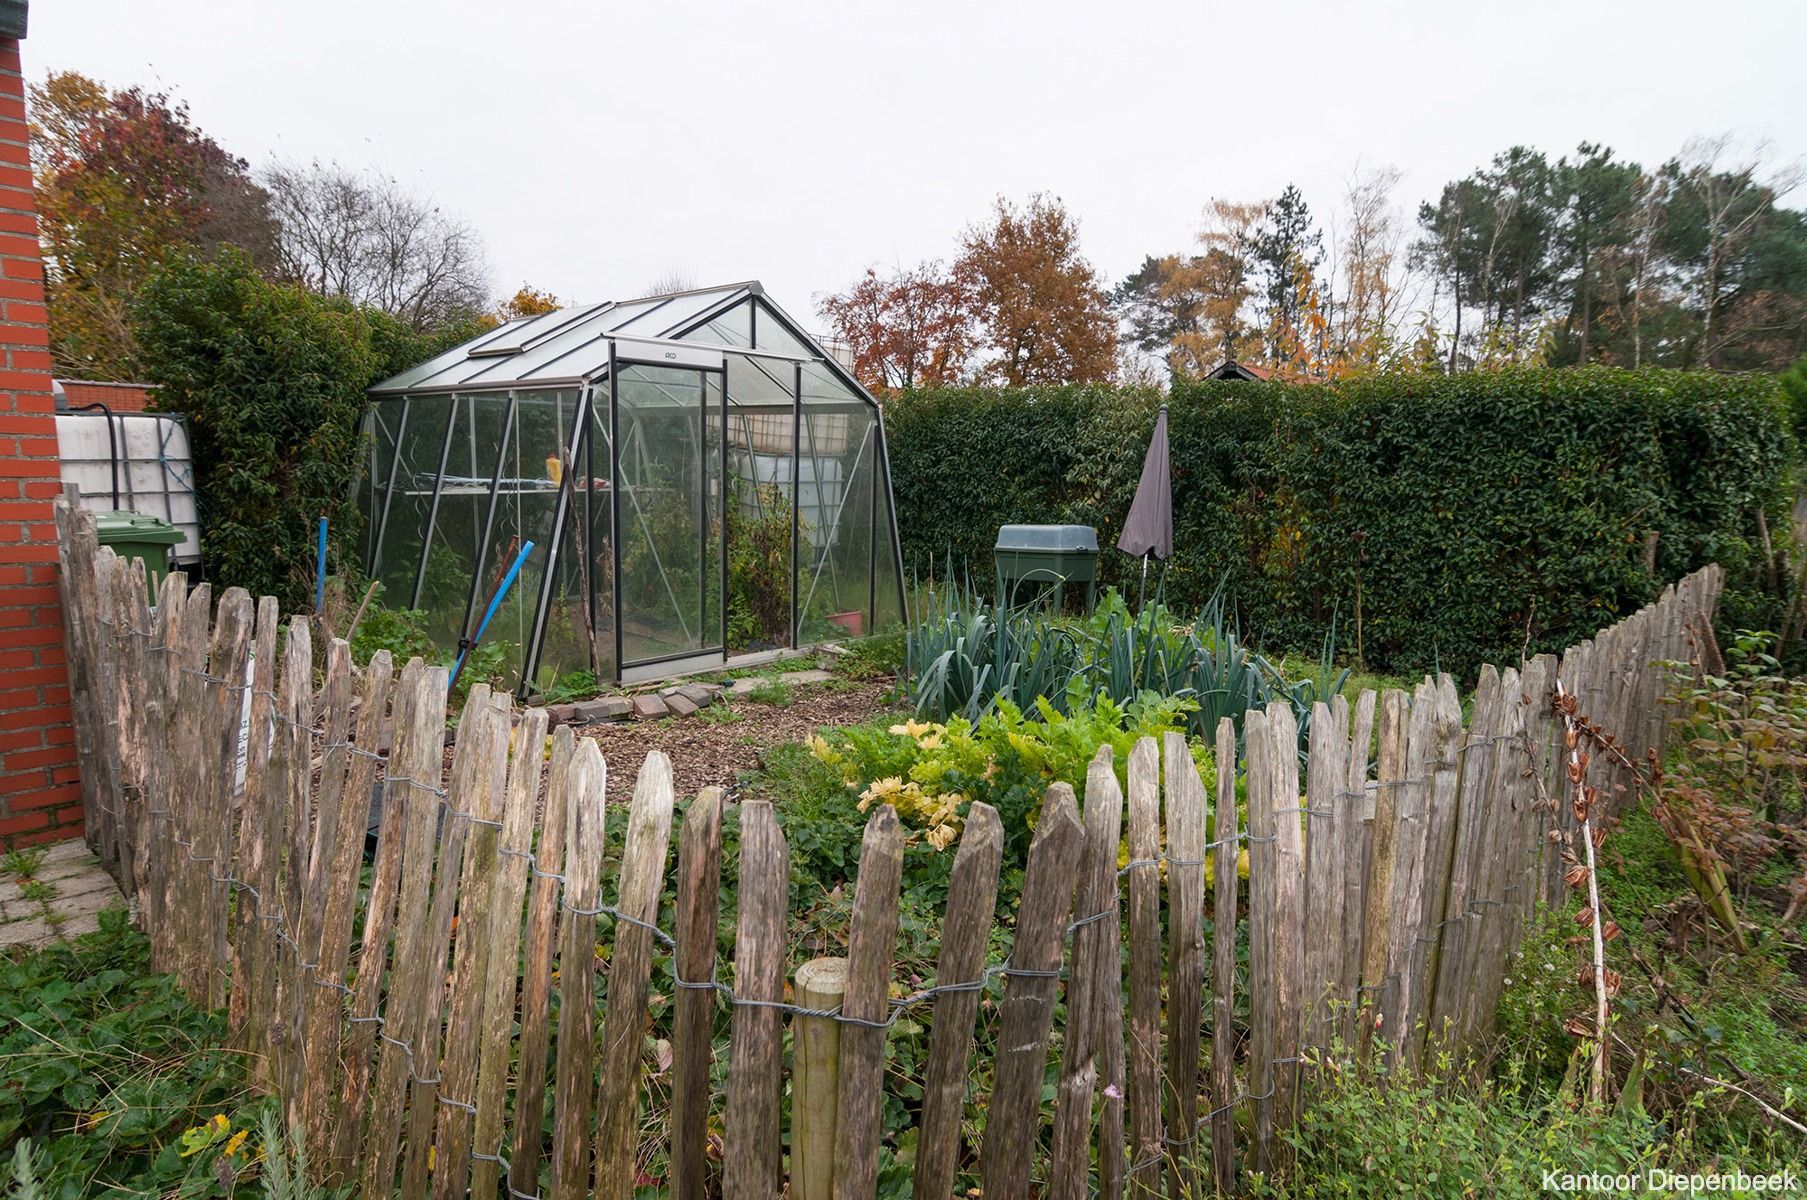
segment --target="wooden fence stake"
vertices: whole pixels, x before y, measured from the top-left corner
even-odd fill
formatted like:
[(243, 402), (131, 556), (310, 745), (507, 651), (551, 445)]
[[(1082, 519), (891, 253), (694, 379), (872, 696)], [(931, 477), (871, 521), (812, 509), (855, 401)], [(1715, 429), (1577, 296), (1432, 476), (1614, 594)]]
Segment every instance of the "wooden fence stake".
[[(501, 1165), (482, 1156), (501, 1155), (504, 1107), (510, 1070), (510, 1054), (520, 962), (522, 911), (532, 847), (532, 826), (539, 796), (541, 771), (546, 749), (547, 712), (543, 707), (526, 709), (516, 727), (503, 812), (497, 877), (491, 893), (488, 933), (489, 948), (482, 1006), (478, 1083), (471, 1139), (473, 1150), (470, 1195), (487, 1196), (497, 1192)], [(526, 1086), (536, 1087), (537, 1078)]]
[[(789, 1195), (797, 1200), (831, 1200), (834, 1195), (841, 1070), (841, 1025), (832, 1018), (795, 1016), (792, 1023), (793, 1063), (791, 1159)], [(821, 957), (807, 962), (796, 971), (794, 995), (798, 1007), (828, 1011), (842, 1007), (847, 983), (848, 959), (841, 957)]]
[(1436, 990), (1446, 939), (1453, 925), (1446, 923), (1456, 837), (1460, 752), (1464, 734), (1459, 694), (1451, 677), (1445, 673), (1438, 679), (1429, 701), (1434, 741), (1430, 754), (1424, 897), (1418, 920), (1414, 1023), (1405, 1059), (1410, 1070), (1417, 1071), (1436, 1028)]
[(557, 1045), (552, 1172), (550, 1192), (552, 1200), (581, 1200), (588, 1195), (594, 1063), (595, 910), (600, 907), (600, 878), (604, 830), (605, 765), (594, 739), (584, 739), (577, 747), (570, 770), (565, 865), (565, 903), (559, 961), (560, 1013)]
[(1200, 1052), (1204, 987), (1204, 946), (1203, 929), (1207, 824), (1205, 789), (1184, 734), (1170, 731), (1163, 737), (1169, 894), (1166, 1095), (1166, 1129), (1176, 1148), (1168, 1157), (1168, 1192), (1177, 1199), (1197, 1184)]
[[(438, 780), (442, 761), (446, 672), (416, 657), (403, 670), (395, 695), (392, 744), (387, 765), (377, 850), (372, 872), (355, 982), (349, 1012), (351, 1022), (342, 1050), (343, 1071), (339, 1127), (335, 1133), (334, 1157), (338, 1171), (350, 1178), (355, 1168), (359, 1148), (365, 1145), (366, 1106), (377, 1039), (379, 1007), (384, 982), (395, 992), (393, 973), (388, 970), (389, 942), (394, 931), (403, 869), (404, 839), (412, 832), (410, 822), (422, 806), (437, 807), (436, 797), (410, 780)], [(266, 815), (270, 829), (279, 830), (281, 817)], [(276, 876), (273, 859), (265, 866), (270, 880)], [(417, 844), (409, 854), (419, 856), (424, 850)], [(399, 1104), (399, 1078), (395, 1094)]]
[(878, 1022), (888, 1026), (889, 998), (898, 929), (903, 847), (902, 825), (893, 806), (881, 804), (868, 820), (863, 837), (850, 929), (847, 977), (840, 1044), (839, 1114), (835, 1145), (835, 1195), (838, 1200), (868, 1200), (876, 1194), (877, 1160), (883, 1103), (885, 1027), (855, 1022)]
[(1142, 1165), (1129, 1179), (1131, 1194), (1140, 1198), (1159, 1196), (1163, 1165), (1161, 1072), (1160, 819), (1160, 752), (1153, 737), (1144, 737), (1133, 746), (1128, 763), (1128, 854), (1131, 865), (1128, 877), (1128, 916), (1130, 932), (1128, 1097), (1131, 1161)]
[(737, 1000), (762, 1002), (737, 1007), (733, 1015), (725, 1131), (723, 1200), (769, 1200), (780, 1191), (782, 1052), (782, 1028), (779, 1010), (768, 1006), (782, 1001), (789, 883), (789, 848), (769, 801), (752, 801), (742, 806), (734, 994)]
[(1005, 993), (999, 1017), (1001, 1031), (995, 1061), (993, 1091), (981, 1156), (981, 1176), (985, 1196), (1009, 1199), (1026, 1196), (1037, 1130), (1040, 1097), (1066, 930), (1072, 909), (1076, 871), (1085, 842), (1071, 788), (1061, 782), (1049, 787), (1029, 851)]
[(1434, 689), (1428, 678), (1418, 683), (1406, 721), (1406, 747), (1398, 778), (1395, 847), (1396, 866), (1388, 908), (1387, 961), (1378, 1009), (1383, 1016), (1388, 1064), (1395, 1067), (1413, 1056), (1409, 1048), (1422, 1034), (1417, 1024), (1420, 1006), (1418, 967), (1423, 958), (1420, 944), (1429, 882), (1427, 867), (1431, 821), (1430, 792), (1438, 753)]
[[(510, 702), (505, 695), (492, 695), (490, 721), (482, 728), (467, 796), (452, 795), (454, 809), (469, 813), (464, 855), (456, 884), (454, 930), (443, 1049), (439, 1040), (439, 1004), (436, 998), (424, 1021), (429, 1064), (436, 1056), (439, 1066), (435, 1100), (439, 1106), (433, 1123), (436, 1160), (432, 1168), (433, 1195), (439, 1200), (454, 1200), (468, 1192), (471, 1142), (484, 1024), (488, 1016), (483, 1009), (491, 950), (489, 936), (499, 862), (500, 827), (507, 785)], [(508, 969), (515, 969), (514, 946), (510, 943)]]
[(1351, 714), (1349, 744), (1346, 760), (1347, 773), (1339, 803), (1346, 806), (1349, 819), (1343, 842), (1344, 900), (1341, 913), (1342, 941), (1340, 946), (1337, 994), (1346, 1004), (1336, 1027), (1345, 1045), (1354, 1046), (1359, 1040), (1358, 1024), (1365, 1023), (1361, 1011), (1367, 998), (1361, 990), (1364, 955), (1363, 939), (1367, 888), (1367, 867), (1373, 821), (1374, 794), (1368, 787), (1377, 697), (1373, 690), (1364, 690), (1358, 697)]
[(673, 1200), (704, 1200), (707, 1182), (709, 1097), (715, 991), (711, 985), (715, 973), (721, 854), (721, 816), (724, 793), (720, 788), (704, 788), (686, 811), (680, 837), (676, 966), (677, 991), (673, 1035), (674, 1046), (671, 1133), (672, 1189)]
[(1270, 711), (1251, 709), (1244, 716), (1244, 741), (1246, 758), (1249, 877), (1249, 1011), (1248, 1088), (1253, 1101), (1254, 1123), (1251, 1150), (1254, 1171), (1270, 1174), (1275, 1164), (1275, 1115), (1277, 1091), (1274, 1060), (1279, 1057), (1278, 1026), (1279, 1005), (1274, 846), (1276, 842), (1273, 785), (1275, 774), (1271, 761), (1276, 749), (1269, 728)]
[(301, 974), (305, 946), (302, 910), (313, 824), (311, 812), (315, 707), (311, 626), (303, 616), (290, 618), (278, 686), (276, 743), (273, 750), (272, 778), (279, 781), (281, 789), (271, 797), (283, 826), (276, 894), (279, 936), (277, 959), (277, 998), (268, 1024), (273, 1073), (291, 1128), (301, 1128), (302, 1054), (297, 1042), (300, 1006), (304, 1003)]
[(1306, 785), (1306, 871), (1304, 904), (1312, 915), (1304, 928), (1304, 1000), (1306, 1009), (1302, 1044), (1319, 1052), (1330, 1048), (1337, 1015), (1340, 980), (1341, 907), (1344, 901), (1345, 842), (1352, 827), (1359, 828), (1360, 800), (1343, 798), (1347, 768), (1350, 711), (1346, 699), (1339, 694), (1328, 704), (1313, 705)]
[(561, 897), (561, 879), (569, 828), (575, 737), (569, 725), (562, 725), (553, 733), (547, 772), (546, 798), (535, 855), (541, 872), (534, 876), (529, 902), (520, 1014), (519, 1069), (509, 1181), (512, 1191), (531, 1195), (538, 1190), (538, 1169), (543, 1156), (542, 1118), (549, 1075), (550, 1009), (553, 963)]
[(1391, 905), (1398, 862), (1398, 809), (1404, 782), (1408, 735), (1408, 706), (1404, 691), (1391, 688), (1381, 700), (1374, 808), (1367, 875), (1362, 943), (1363, 963), (1361, 981), (1364, 1002), (1372, 1007), (1358, 1025), (1356, 1049), (1365, 1062), (1377, 1032), (1384, 1038), (1394, 1038), (1398, 1014), (1389, 1007), (1395, 996), (1395, 985), (1387, 970), (1394, 957), (1391, 947)]
[[(273, 733), (271, 720), (279, 607), (272, 596), (258, 601), (251, 650), (251, 693), (245, 757), (245, 777), (240, 809), (236, 859), (240, 864), (240, 876), (251, 887), (239, 893), (234, 914), (232, 981), (228, 1023), (233, 1046), (252, 1051), (250, 1014), (267, 1010), (273, 998), (274, 928), (267, 915), (274, 912), (275, 886), (270, 854), (279, 847), (271, 825), (272, 808), (266, 795), (268, 763)], [(252, 1078), (260, 1078), (260, 1071), (253, 1065)]]
[(1212, 1165), (1215, 1187), (1226, 1195), (1235, 1187), (1235, 1062), (1234, 995), (1238, 907), (1238, 863), (1241, 844), (1236, 796), (1237, 755), (1235, 730), (1230, 717), (1221, 718), (1216, 732), (1215, 755), (1217, 790), (1215, 799), (1213, 928), (1212, 1131)]
[[(923, 1109), (911, 1195), (926, 1200), (939, 1200), (953, 1193), (970, 1056), (981, 993), (977, 990), (949, 991), (936, 997), (931, 1022), (931, 1039), (924, 1079)], [(937, 985), (965, 984), (980, 979), (995, 910), (1003, 840), (1001, 822), (995, 808), (976, 800), (970, 807), (951, 874), (936, 977)]]
[(605, 1200), (630, 1200), (634, 1190), (642, 1056), (654, 942), (653, 935), (668, 859), (675, 800), (670, 761), (661, 750), (649, 751), (639, 772), (632, 798), (617, 891), (617, 916), (609, 976), (608, 1006), (602, 1032), (594, 1195)]
[[(203, 947), (211, 944), (201, 938), (205, 886), (196, 859), (205, 855), (200, 797), (207, 789), (212, 765), (203, 754), (194, 756), (194, 776), (178, 780), (170, 790), (173, 843), (165, 909), (182, 928), (171, 939), (174, 950), (171, 960), (185, 994), (198, 1004), (206, 1004), (206, 966)], [(207, 698), (204, 677), (211, 630), (211, 588), (203, 582), (185, 598), (180, 641), (170, 659), (176, 693), (174, 746), (184, 748), (201, 745), (206, 737)]]
[(1484, 667), (1474, 696), (1468, 730), (1458, 733), (1455, 830), (1447, 885), (1444, 920), (1428, 1032), (1434, 1046), (1455, 1047), (1467, 1038), (1463, 1006), (1480, 922), (1479, 909), (1475, 907), (1477, 875), (1482, 866), (1479, 857), (1479, 834), (1488, 802), (1489, 746), (1484, 740), (1497, 728), (1496, 718), (1500, 701), (1499, 676), (1492, 667)]
[(221, 595), (214, 638), (209, 655), (206, 722), (207, 740), (200, 753), (212, 766), (204, 775), (206, 790), (199, 798), (203, 809), (197, 838), (205, 861), (197, 864), (197, 876), (202, 888), (202, 925), (207, 940), (200, 953), (206, 969), (205, 996), (209, 1009), (227, 1006), (230, 957), (228, 933), (234, 863), (234, 799), (238, 737), (246, 694), (246, 660), (252, 632), (253, 608), (248, 592), (234, 586)]
[(1077, 1200), (1086, 1194), (1093, 1098), (1098, 1076), (1097, 1059), (1105, 1011), (1104, 991), (1107, 981), (1107, 922), (1117, 920), (1116, 859), (1122, 825), (1123, 797), (1112, 764), (1109, 745), (1100, 748), (1088, 767), (1084, 811), (1086, 842), (1080, 869), (1072, 971), (1069, 979), (1065, 1034), (1049, 1165), (1049, 1197), (1053, 1200)]
[(175, 772), (170, 750), (175, 715), (176, 645), (180, 638), (179, 626), (185, 606), (186, 577), (181, 572), (170, 572), (162, 579), (145, 660), (147, 691), (145, 722), (150, 739), (146, 749), (146, 811), (149, 847), (144, 894), (144, 921), (151, 940), (151, 968), (158, 972), (170, 969), (169, 926), (166, 904), (173, 853), (170, 836), (174, 828), (170, 805)]
[[(388, 652), (379, 649), (367, 664), (354, 744), (365, 752), (349, 756), (347, 778), (322, 789), (322, 826), (332, 825), (335, 837), (328, 849), (327, 880), (305, 1032), (301, 1047), (305, 1059), (303, 1112), (310, 1118), (304, 1133), (314, 1162), (329, 1164), (334, 1150), (333, 1100), (340, 1096), (343, 1081), (338, 1072), (344, 1023), (345, 980), (375, 768), (374, 750), (389, 709), (392, 660)], [(349, 645), (335, 640), (328, 652), (349, 662)], [(323, 809), (334, 800), (340, 812), (329, 823)]]

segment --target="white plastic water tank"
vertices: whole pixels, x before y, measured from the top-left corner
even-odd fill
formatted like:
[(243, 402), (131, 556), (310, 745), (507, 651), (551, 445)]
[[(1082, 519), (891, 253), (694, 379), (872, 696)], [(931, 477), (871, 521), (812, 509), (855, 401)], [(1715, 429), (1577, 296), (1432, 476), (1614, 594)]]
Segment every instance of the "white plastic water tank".
[[(78, 484), (86, 507), (97, 512), (119, 509), (143, 513), (169, 521), (184, 533), (184, 541), (171, 548), (176, 565), (187, 566), (200, 562), (200, 540), (188, 435), (179, 418), (164, 414), (121, 412), (110, 417), (94, 412), (60, 413), (56, 416), (62, 480)], [(117, 452), (117, 503), (114, 496), (115, 477), (113, 452)]]

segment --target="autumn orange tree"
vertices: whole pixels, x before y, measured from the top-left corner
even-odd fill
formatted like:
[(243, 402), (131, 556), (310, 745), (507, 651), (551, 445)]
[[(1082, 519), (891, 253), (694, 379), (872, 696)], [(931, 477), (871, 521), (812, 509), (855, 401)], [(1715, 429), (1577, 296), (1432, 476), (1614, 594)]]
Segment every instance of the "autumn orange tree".
[(873, 267), (851, 288), (818, 301), (818, 310), (829, 325), (831, 333), (851, 350), (854, 374), (873, 391), (894, 391), (908, 388), (950, 386), (966, 380), (976, 342), (974, 322), (961, 287), (939, 262), (927, 261), (912, 270), (898, 269), (883, 275)]
[(31, 87), (32, 141), (41, 233), (46, 259), (51, 346), (57, 370), (91, 378), (130, 378), (138, 373), (138, 353), (127, 310), (134, 296), (158, 269), (188, 250), (210, 253), (227, 244), (241, 248), (259, 265), (271, 261), (275, 235), (266, 192), (249, 177), (248, 166), (194, 126), (185, 105), (139, 88), (113, 92), (80, 73), (62, 71)]
[(1227, 360), (1254, 364), (1268, 359), (1261, 329), (1253, 319), (1252, 239), (1266, 205), (1214, 198), (1206, 205), (1196, 253), (1146, 257), (1143, 266), (1120, 283), (1112, 296), (1128, 328), (1124, 341), (1164, 359), (1173, 378), (1200, 378)]
[(969, 227), (963, 238), (963, 251), (953, 267), (953, 279), (964, 293), (986, 342), (982, 374), (1008, 386), (1110, 380), (1116, 372), (1117, 323), (1096, 270), (1080, 253), (1078, 225), (1058, 198), (1036, 193), (1021, 207), (999, 197), (989, 221)]
[(553, 294), (523, 283), (514, 295), (503, 301), (499, 307), (498, 314), (502, 322), (549, 313), (563, 307), (564, 302)]

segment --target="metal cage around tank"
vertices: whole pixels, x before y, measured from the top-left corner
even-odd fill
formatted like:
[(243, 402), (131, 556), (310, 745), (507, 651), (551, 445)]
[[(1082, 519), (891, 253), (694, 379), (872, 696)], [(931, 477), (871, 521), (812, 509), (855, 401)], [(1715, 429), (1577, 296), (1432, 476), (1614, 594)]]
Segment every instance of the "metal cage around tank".
[[(512, 321), (375, 386), (368, 421), (364, 559), (387, 607), (419, 610), (427, 631), (448, 655), (468, 648), (489, 609), (495, 613), (474, 655), (486, 673), (505, 672), (523, 696), (585, 671), (598, 681), (633, 683), (900, 626), (905, 617), (902, 564), (880, 406), (856, 379), (752, 283), (575, 307)], [(533, 546), (511, 588), (503, 580), (528, 542)]]

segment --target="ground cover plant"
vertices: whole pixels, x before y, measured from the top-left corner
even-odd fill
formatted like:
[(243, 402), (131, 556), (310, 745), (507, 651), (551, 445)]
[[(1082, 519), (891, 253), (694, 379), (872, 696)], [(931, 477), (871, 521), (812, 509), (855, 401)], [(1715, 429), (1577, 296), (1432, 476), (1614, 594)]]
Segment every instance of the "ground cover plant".
[(102, 913), (100, 932), (41, 950), (0, 957), (0, 1146), (8, 1147), (8, 1161), (0, 1162), (0, 1184), (13, 1184), (7, 1195), (75, 1200), (98, 1195), (181, 1197), (319, 1196), (298, 1183), (292, 1148), (273, 1136), (276, 1104), (247, 1088), (244, 1053), (225, 1047), (224, 1012), (201, 1012), (180, 994), (173, 976), (150, 973), (146, 938), (129, 927), (123, 910)]

